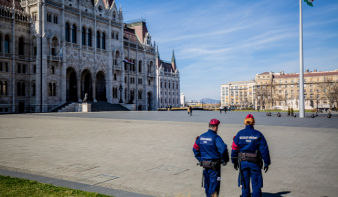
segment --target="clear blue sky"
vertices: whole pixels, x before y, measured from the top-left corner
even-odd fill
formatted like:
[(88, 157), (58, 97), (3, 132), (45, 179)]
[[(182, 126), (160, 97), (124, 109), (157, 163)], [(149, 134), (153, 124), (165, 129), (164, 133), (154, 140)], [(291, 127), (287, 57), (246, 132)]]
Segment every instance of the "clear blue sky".
[[(247, 80), (254, 79), (255, 75), (266, 71), (278, 72), (283, 70), (287, 73), (299, 72), (299, 0), (244, 0), (240, 1), (224, 0), (203, 1), (199, 0), (178, 0), (168, 1), (146, 0), (116, 0), (117, 5), (121, 4), (124, 14), (124, 21), (142, 18), (142, 16), (146, 18), (147, 26), (152, 38), (159, 46), (161, 59), (171, 60), (172, 49), (175, 49), (176, 60), (181, 77), (181, 92), (186, 95), (187, 100), (198, 100), (204, 98), (220, 99), (220, 85), (230, 81)], [(305, 69), (322, 71), (338, 69), (338, 0), (314, 0), (314, 8), (303, 3), (304, 65)]]

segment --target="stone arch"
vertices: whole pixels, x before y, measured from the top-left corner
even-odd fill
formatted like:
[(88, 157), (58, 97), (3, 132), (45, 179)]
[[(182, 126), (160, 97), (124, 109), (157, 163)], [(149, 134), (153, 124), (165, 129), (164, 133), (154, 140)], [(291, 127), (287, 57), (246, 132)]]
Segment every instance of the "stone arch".
[(66, 98), (67, 102), (77, 102), (79, 98), (78, 97), (78, 82), (77, 84), (78, 75), (75, 68), (72, 66), (68, 66), (67, 70), (66, 71)]
[(153, 102), (154, 102), (152, 96), (153, 98), (153, 94), (152, 91), (148, 91), (147, 96), (147, 103), (148, 109), (146, 110), (151, 111), (152, 110), (152, 106)]
[(96, 87), (96, 97), (95, 97), (97, 101), (107, 101), (106, 92), (106, 75), (104, 71), (101, 70), (96, 73), (95, 83)]
[(84, 97), (87, 92), (87, 97), (89, 101), (93, 101), (93, 91), (92, 87), (93, 77), (93, 72), (90, 72), (92, 71), (88, 69), (84, 69), (81, 73), (81, 98), (85, 98)]

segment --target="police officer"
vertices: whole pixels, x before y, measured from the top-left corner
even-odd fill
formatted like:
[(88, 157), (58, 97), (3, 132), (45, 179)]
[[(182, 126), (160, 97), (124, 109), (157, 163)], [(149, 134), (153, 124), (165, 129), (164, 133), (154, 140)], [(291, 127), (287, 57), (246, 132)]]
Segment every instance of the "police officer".
[(250, 197), (250, 177), (252, 182), (252, 197), (261, 197), (261, 189), (263, 186), (263, 181), (261, 168), (263, 167), (262, 159), (264, 162), (264, 169), (265, 173), (267, 172), (271, 163), (270, 158), (269, 152), (268, 145), (262, 133), (254, 129), (255, 120), (253, 116), (250, 114), (245, 117), (244, 123), (246, 128), (238, 132), (234, 139), (232, 146), (232, 150), (231, 157), (233, 165), (236, 170), (240, 169), (239, 177), (238, 182), (238, 186), (242, 188), (242, 197)]
[(223, 141), (221, 137), (217, 134), (220, 121), (216, 119), (212, 119), (209, 123), (209, 130), (205, 133), (198, 137), (197, 138), (195, 143), (193, 147), (193, 151), (197, 160), (198, 160), (203, 167), (203, 171), (202, 184), (204, 176), (204, 186), (207, 197), (217, 197), (219, 193), (220, 188), (221, 174), (220, 169), (220, 165), (223, 161), (224, 166), (229, 160), (229, 156), (227, 146)]

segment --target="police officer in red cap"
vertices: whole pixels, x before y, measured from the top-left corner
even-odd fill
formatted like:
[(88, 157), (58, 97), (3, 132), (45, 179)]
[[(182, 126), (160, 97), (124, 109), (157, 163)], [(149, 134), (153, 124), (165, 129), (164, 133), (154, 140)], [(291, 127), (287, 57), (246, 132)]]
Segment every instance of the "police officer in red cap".
[(204, 182), (204, 186), (207, 197), (216, 197), (219, 195), (221, 176), (220, 166), (221, 164), (225, 166), (229, 160), (229, 156), (227, 146), (219, 135), (217, 135), (219, 125), (220, 121), (216, 119), (212, 119), (209, 123), (209, 130), (205, 133), (198, 137), (197, 138), (195, 143), (193, 147), (193, 151), (196, 159), (201, 163), (199, 164), (203, 167), (202, 188), (203, 186), (203, 180)]
[(264, 160), (264, 171), (267, 172), (271, 163), (268, 145), (264, 136), (260, 131), (254, 129), (255, 119), (251, 114), (248, 114), (244, 120), (244, 124), (246, 125), (245, 129), (238, 132), (234, 139), (232, 146), (232, 150), (231, 159), (235, 169), (239, 171), (238, 186), (242, 188), (242, 197), (250, 197), (250, 178), (252, 183), (252, 197), (258, 197), (262, 196), (261, 189), (263, 186), (262, 169)]

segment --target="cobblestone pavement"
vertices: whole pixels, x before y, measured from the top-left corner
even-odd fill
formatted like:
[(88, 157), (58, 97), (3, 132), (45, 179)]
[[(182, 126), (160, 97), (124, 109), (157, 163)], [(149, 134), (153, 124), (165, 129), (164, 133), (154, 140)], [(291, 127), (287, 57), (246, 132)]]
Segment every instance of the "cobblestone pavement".
[[(194, 197), (204, 197), (204, 189), (200, 187), (202, 170), (196, 163), (192, 150), (195, 137), (207, 131), (207, 122), (212, 118), (219, 118), (221, 122), (219, 134), (230, 148), (232, 138), (240, 129), (244, 128), (243, 121), (246, 113), (227, 113), (195, 111), (193, 117), (188, 117), (185, 111), (179, 112), (116, 112), (82, 113), (34, 114), (12, 115), (0, 115), (0, 168), (4, 169), (110, 188), (153, 196), (174, 196), (180, 194), (189, 194)], [(264, 181), (263, 196), (275, 197), (280, 196), (338, 196), (338, 117), (328, 119), (323, 117), (298, 119), (284, 116), (280, 118), (274, 117), (266, 117), (264, 113), (253, 113), (256, 119), (256, 129), (260, 130), (266, 137), (269, 145), (272, 163), (268, 173), (264, 174)], [(221, 196), (239, 196), (241, 192), (237, 185), (238, 171), (233, 170), (233, 164), (222, 167)]]

